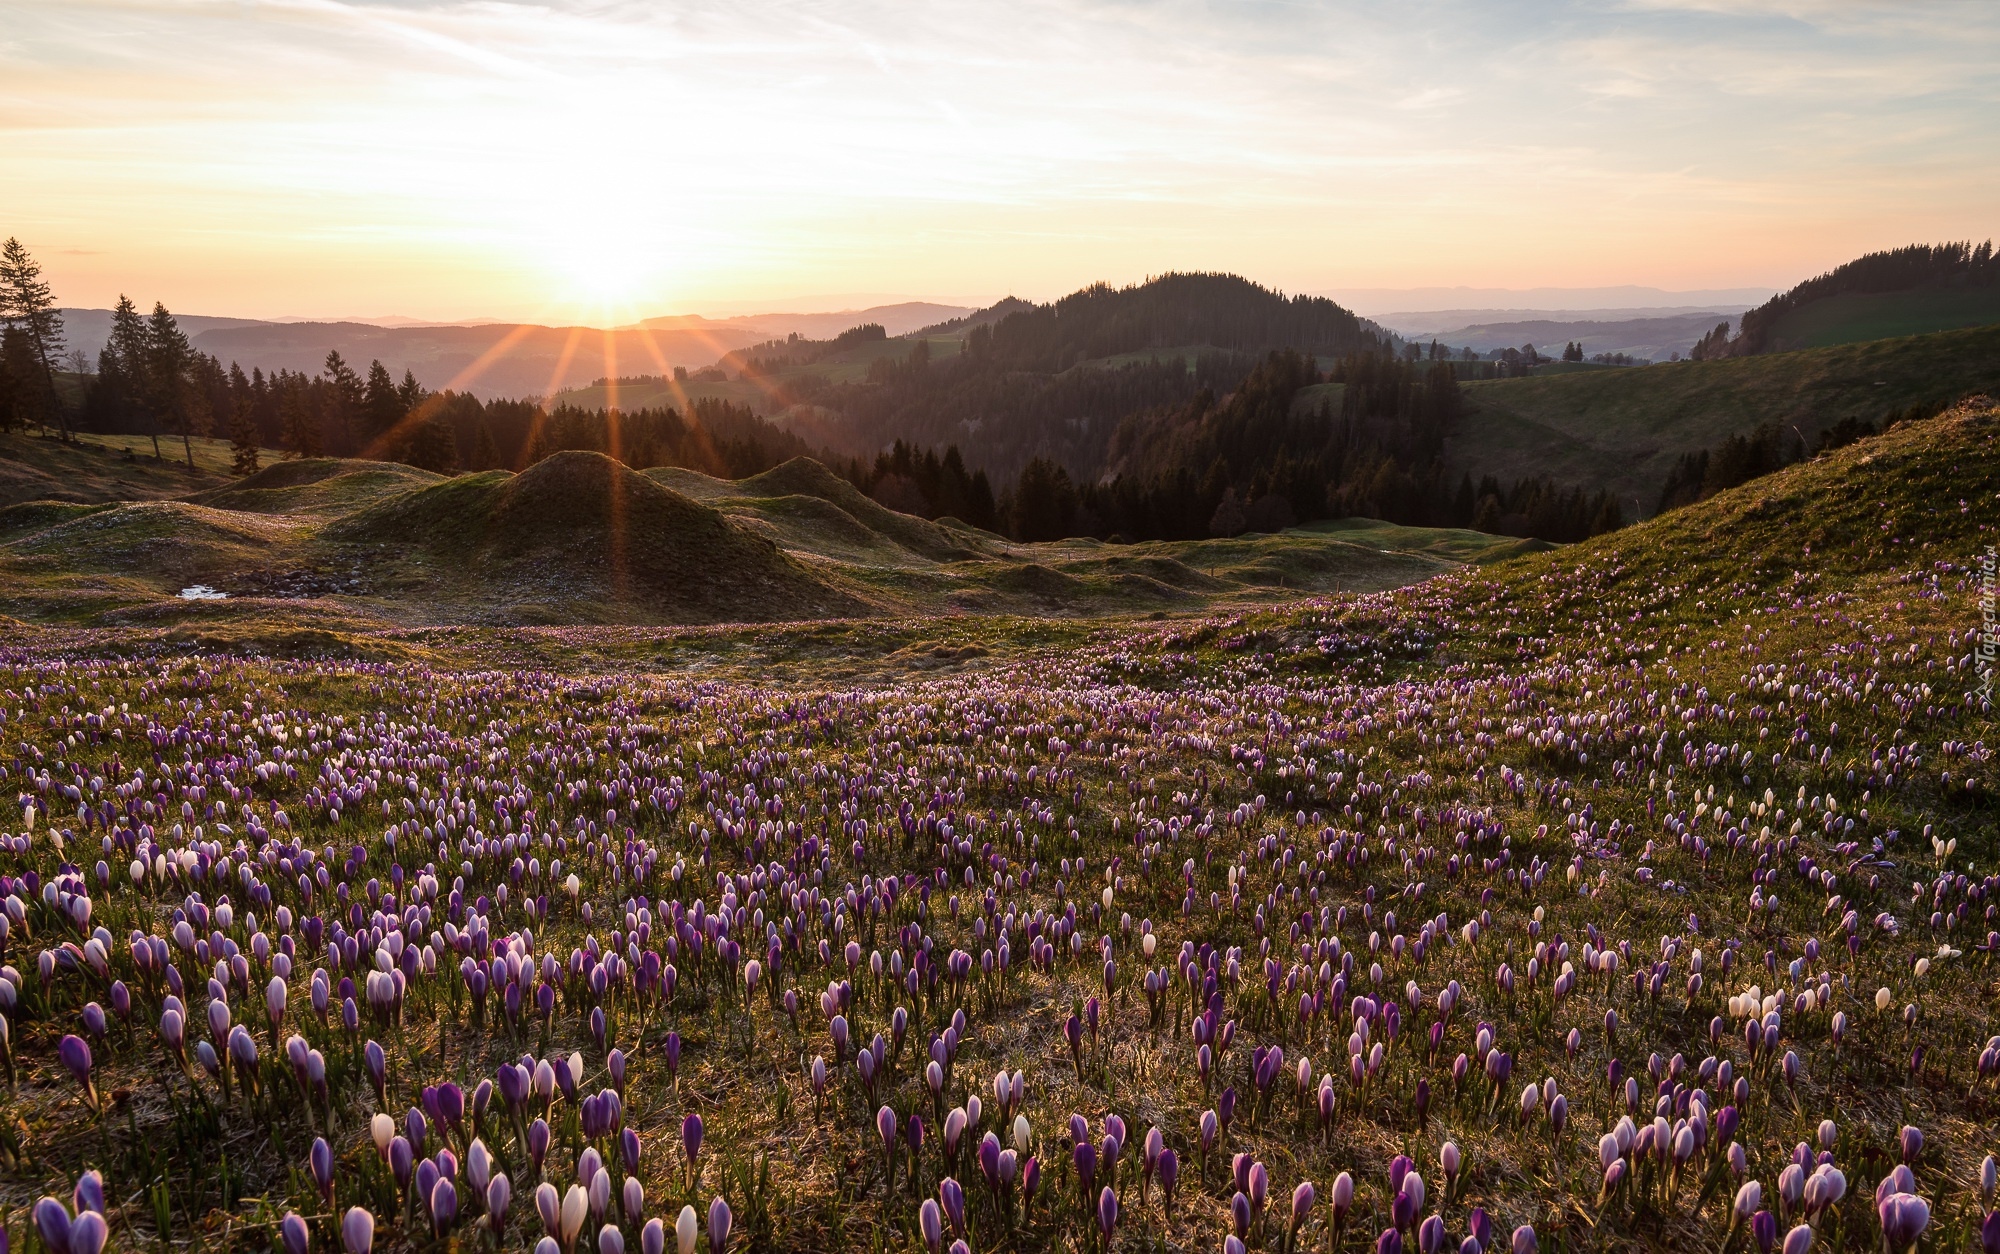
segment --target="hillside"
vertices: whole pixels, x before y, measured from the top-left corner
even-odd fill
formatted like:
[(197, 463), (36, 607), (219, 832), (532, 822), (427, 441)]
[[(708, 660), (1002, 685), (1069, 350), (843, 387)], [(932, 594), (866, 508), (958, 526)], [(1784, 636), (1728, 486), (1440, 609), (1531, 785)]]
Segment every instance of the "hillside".
[(1732, 316), (1730, 312), (1712, 311), (1614, 320), (1551, 317), (1468, 324), (1410, 338), (1420, 341), (1437, 340), (1452, 347), (1469, 347), (1480, 353), (1532, 343), (1543, 356), (1559, 358), (1566, 344), (1580, 343), (1586, 357), (1601, 354), (1624, 354), (1642, 361), (1666, 361), (1675, 353), (1684, 355), (1719, 322)]
[(1695, 347), (1697, 358), (1744, 356), (1847, 343), (2000, 322), (2000, 264), (1989, 241), (1976, 247), (1969, 242), (1911, 246), (1868, 254), (1806, 281), (1744, 313), (1733, 338), (1720, 327)]
[(1347, 523), (1223, 541), (1113, 546), (1090, 540), (1020, 545), (952, 520), (930, 521), (887, 509), (817, 462), (802, 457), (738, 482), (671, 468), (637, 473), (599, 453), (569, 450), (514, 474), (496, 470), (446, 477), (392, 463), (326, 458), (276, 463), (255, 475), (168, 500), (36, 500), (0, 508), (0, 614), (42, 624), (227, 629), (248, 640), (295, 632), (358, 632), (460, 625), (675, 624), (898, 616), (935, 613), (1097, 615), (1199, 607), (1218, 600), (1261, 600), (1302, 591), (1391, 587), (1509, 551), (1512, 542), (1478, 534)]
[(89, 502), (155, 499), (220, 486), (228, 482), (230, 447), (226, 441), (194, 440), (195, 464), (193, 471), (180, 459), (180, 441), (161, 440), (161, 452), (173, 454), (157, 460), (152, 456), (152, 440), (143, 437), (87, 434), (72, 443), (20, 433), (0, 433), (0, 507), (30, 500)]
[(1798, 429), (1810, 447), (1821, 431), (1850, 416), (1878, 425), (1894, 411), (1946, 405), (1972, 393), (2000, 393), (2000, 325), (1796, 352), (1465, 384), (1468, 409), (1447, 445), (1452, 468), (1509, 477), (1550, 474), (1560, 481), (1603, 485), (1628, 504), (1628, 516), (1650, 512), (1677, 457), (1771, 422)]

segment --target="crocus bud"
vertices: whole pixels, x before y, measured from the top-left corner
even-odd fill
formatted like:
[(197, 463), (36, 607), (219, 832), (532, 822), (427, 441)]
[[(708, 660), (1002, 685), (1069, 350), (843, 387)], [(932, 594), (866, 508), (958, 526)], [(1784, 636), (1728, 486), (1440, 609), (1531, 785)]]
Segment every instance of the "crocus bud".
[(718, 1196), (711, 1202), (708, 1213), (708, 1241), (710, 1254), (721, 1254), (726, 1249), (732, 1222), (732, 1216), (730, 1208), (724, 1199)]
[(347, 1254), (371, 1254), (374, 1233), (374, 1219), (371, 1212), (363, 1207), (355, 1206), (345, 1212), (341, 1224), (341, 1234), (343, 1246)]

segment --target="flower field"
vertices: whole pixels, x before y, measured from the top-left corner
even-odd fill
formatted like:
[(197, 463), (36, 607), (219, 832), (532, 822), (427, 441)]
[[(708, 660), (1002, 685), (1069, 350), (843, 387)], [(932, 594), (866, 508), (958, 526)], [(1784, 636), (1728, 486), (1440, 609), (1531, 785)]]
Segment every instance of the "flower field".
[(14, 1246), (74, 1254), (116, 1249), (645, 1251), (1378, 1250), (1999, 1250), (2000, 1042), (1992, 1023), (2000, 880), (1991, 706), (1976, 668), (1980, 553), (1994, 541), (1994, 412), (1952, 412), (1592, 543), (1382, 593), (1183, 618), (1089, 624), (1056, 647), (998, 626), (957, 665), (844, 684), (717, 662), (691, 673), (602, 665), (584, 631), (567, 666), (194, 654), (87, 633), (31, 638), (0, 655), (1, 1200)]

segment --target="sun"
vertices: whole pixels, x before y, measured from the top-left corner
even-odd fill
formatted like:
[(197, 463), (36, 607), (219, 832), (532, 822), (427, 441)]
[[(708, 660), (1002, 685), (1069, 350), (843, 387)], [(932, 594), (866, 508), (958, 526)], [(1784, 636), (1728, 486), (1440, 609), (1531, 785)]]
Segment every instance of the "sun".
[(670, 257), (658, 243), (626, 232), (579, 227), (549, 251), (558, 302), (598, 314), (629, 314), (645, 308), (670, 282)]

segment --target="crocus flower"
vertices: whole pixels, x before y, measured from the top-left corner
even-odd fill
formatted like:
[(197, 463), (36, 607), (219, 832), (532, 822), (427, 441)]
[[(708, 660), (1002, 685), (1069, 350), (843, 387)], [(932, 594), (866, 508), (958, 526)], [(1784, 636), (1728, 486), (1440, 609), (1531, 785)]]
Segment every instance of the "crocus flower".
[(59, 1043), (57, 1052), (62, 1065), (69, 1071), (83, 1089), (87, 1104), (94, 1110), (98, 1109), (99, 1101), (92, 1074), (93, 1062), (90, 1046), (79, 1036), (72, 1034), (63, 1037)]
[(722, 1254), (727, 1247), (732, 1221), (731, 1211), (725, 1199), (717, 1195), (710, 1204), (708, 1212), (707, 1232), (710, 1254)]
[(279, 1227), (281, 1242), (287, 1254), (307, 1254), (310, 1235), (305, 1220), (295, 1212), (288, 1212), (281, 1221)]
[(1930, 1209), (1927, 1202), (1911, 1193), (1894, 1193), (1878, 1205), (1878, 1215), (1886, 1244), (1893, 1250), (1913, 1249), (1930, 1220)]
[(69, 1254), (72, 1221), (69, 1211), (57, 1198), (44, 1197), (36, 1204), (33, 1214), (36, 1229), (44, 1244), (55, 1254)]
[(70, 1227), (67, 1254), (101, 1254), (105, 1247), (109, 1234), (107, 1221), (101, 1213), (94, 1211), (84, 1211), (76, 1216)]
[(341, 1222), (341, 1235), (343, 1246), (348, 1254), (370, 1254), (374, 1237), (374, 1218), (371, 1212), (364, 1207), (356, 1206), (346, 1210)]

